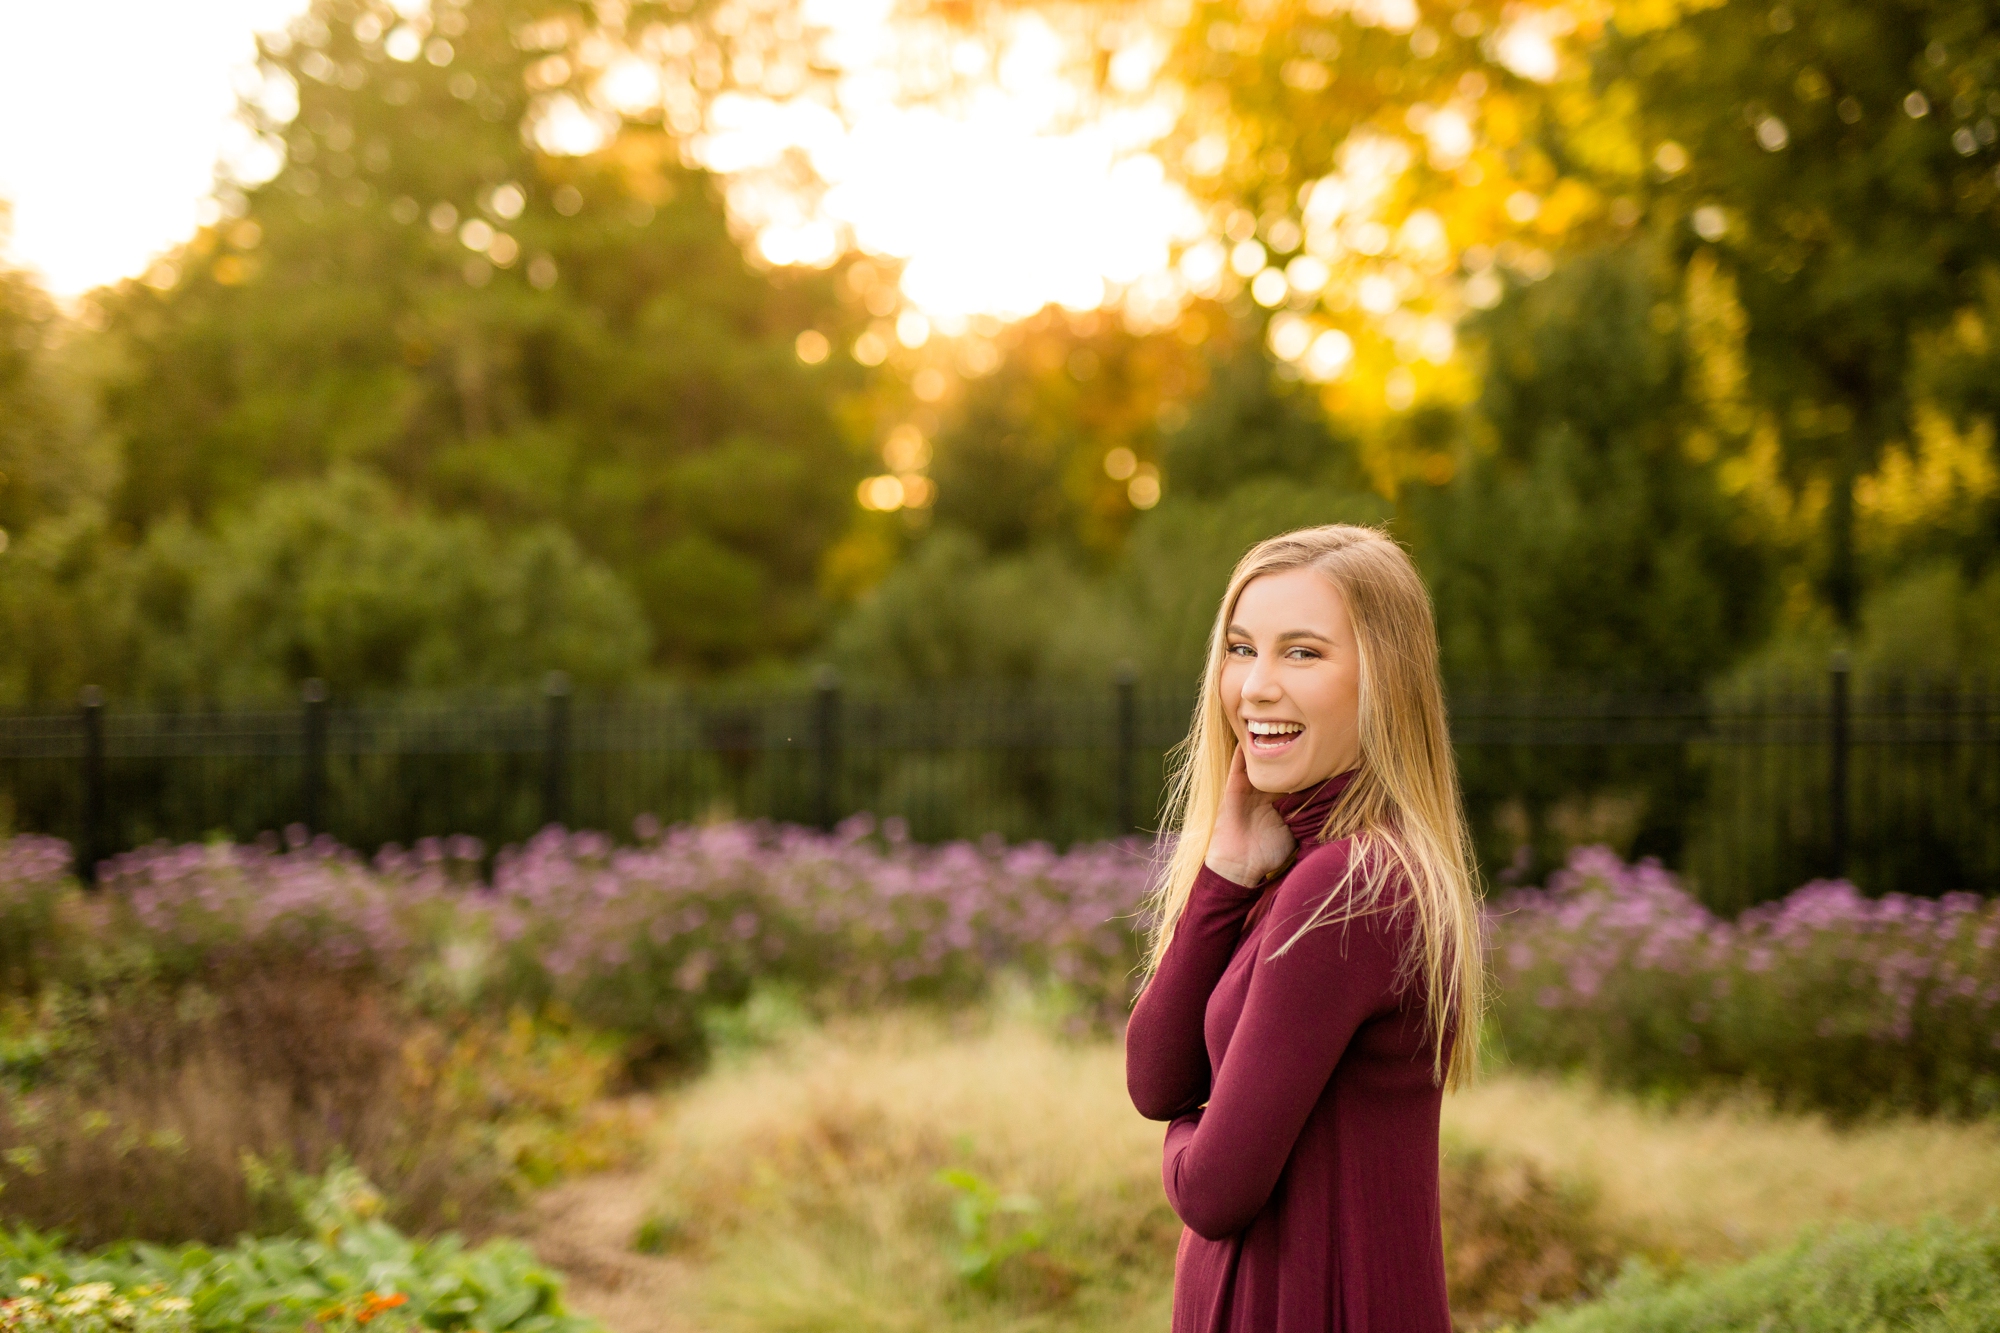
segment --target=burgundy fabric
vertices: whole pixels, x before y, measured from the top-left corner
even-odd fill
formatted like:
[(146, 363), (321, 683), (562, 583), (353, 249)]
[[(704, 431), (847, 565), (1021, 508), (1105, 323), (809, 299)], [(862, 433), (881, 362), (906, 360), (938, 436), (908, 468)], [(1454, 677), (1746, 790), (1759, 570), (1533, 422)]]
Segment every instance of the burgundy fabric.
[[(1387, 911), (1306, 932), (1282, 957), (1271, 957), (1329, 896), (1347, 864), (1348, 842), (1318, 843), (1326, 812), (1351, 774), (1277, 801), (1301, 849), (1289, 869), (1271, 884), (1247, 889), (1203, 868), (1161, 966), (1135, 1007), (1126, 1037), (1128, 1089), (1142, 1115), (1168, 1121), (1162, 1174), (1169, 1201), (1185, 1225), (1176, 1262), (1172, 1333), (1448, 1333), (1450, 1325), (1443, 1264), (1438, 1189), (1440, 1095), (1419, 987), (1395, 985), (1410, 914)], [(1392, 907), (1404, 891), (1400, 880), (1383, 898)]]

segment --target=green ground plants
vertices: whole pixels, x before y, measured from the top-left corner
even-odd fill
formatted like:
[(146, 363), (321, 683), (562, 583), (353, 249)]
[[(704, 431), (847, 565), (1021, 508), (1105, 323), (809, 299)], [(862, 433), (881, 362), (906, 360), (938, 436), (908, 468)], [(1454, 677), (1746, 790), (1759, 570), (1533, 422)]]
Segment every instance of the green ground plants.
[(317, 1324), (330, 1329), (368, 1323), (379, 1329), (420, 1328), (446, 1333), (592, 1333), (594, 1322), (566, 1312), (559, 1282), (518, 1241), (496, 1240), (470, 1249), (455, 1235), (427, 1241), (408, 1238), (382, 1219), (383, 1197), (349, 1166), (296, 1187), (309, 1234), (242, 1241), (222, 1249), (122, 1244), (89, 1254), (66, 1250), (58, 1238), (23, 1229), (0, 1238), (0, 1290), (30, 1297), (51, 1310), (59, 1333), (93, 1333), (90, 1319), (124, 1299), (142, 1328), (185, 1328), (201, 1333), (275, 1333)]
[(1793, 1333), (1971, 1333), (2000, 1327), (2000, 1231), (1994, 1218), (1984, 1226), (1964, 1226), (1937, 1221), (1915, 1228), (1852, 1226), (1832, 1230), (1742, 1264), (1674, 1281), (1636, 1265), (1598, 1301), (1534, 1324), (1532, 1333), (1765, 1333), (1781, 1329)]

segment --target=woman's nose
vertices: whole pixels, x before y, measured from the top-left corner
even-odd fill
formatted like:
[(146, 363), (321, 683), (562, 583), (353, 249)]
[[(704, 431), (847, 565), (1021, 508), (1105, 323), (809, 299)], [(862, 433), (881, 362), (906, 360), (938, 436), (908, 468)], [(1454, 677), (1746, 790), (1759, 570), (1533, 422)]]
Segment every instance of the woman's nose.
[(1243, 683), (1242, 692), (1243, 697), (1258, 702), (1275, 702), (1281, 694), (1275, 675), (1269, 671), (1263, 658), (1259, 657), (1253, 661), (1251, 668)]

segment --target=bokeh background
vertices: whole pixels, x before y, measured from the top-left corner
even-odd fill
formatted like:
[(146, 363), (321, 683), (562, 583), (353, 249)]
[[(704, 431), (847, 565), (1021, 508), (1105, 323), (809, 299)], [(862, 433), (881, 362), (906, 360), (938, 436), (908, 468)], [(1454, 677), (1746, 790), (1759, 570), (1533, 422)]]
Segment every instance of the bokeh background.
[[(213, 188), (190, 198), (141, 173), (127, 203), (48, 144), (147, 147), (96, 131), (123, 65), (80, 81), (39, 77), (83, 109), (12, 137), (13, 177), (32, 187), (4, 299), (0, 700), (25, 713), (65, 711), (90, 687), (117, 713), (295, 707), (304, 682), (335, 707), (435, 696), (530, 697), (559, 670), (583, 700), (740, 696), (738, 712), (578, 718), (586, 750), (650, 733), (682, 768), (644, 778), (561, 761), (578, 805), (487, 754), (451, 776), (164, 765), (174, 754), (299, 749), (295, 720), (255, 742), (164, 741), (149, 723), (113, 727), (111, 795), (78, 787), (80, 755), (47, 730), (8, 743), (12, 821), (86, 842), (94, 856), (157, 836), (241, 835), (300, 819), (366, 846), (430, 833), (519, 839), (545, 818), (623, 829), (636, 813), (900, 814), (925, 838), (1001, 833), (1066, 841), (1149, 824), (1216, 594), (1249, 541), (1288, 526), (1336, 519), (1387, 524), (1433, 586), (1489, 869), (1540, 874), (1576, 842), (1603, 841), (1692, 871), (1719, 906), (1780, 894), (1814, 872), (1925, 893), (1990, 885), (1995, 581), (1994, 316), (1999, 115), (1986, 21), (1971, 9), (887, 5), (302, 6), (104, 36), (131, 65), (135, 38), (209, 81), (168, 103), (210, 128)], [(190, 212), (195, 225), (131, 278), (50, 294), (29, 261), (74, 288)], [(813, 680), (887, 702), (813, 733)], [(335, 728), (335, 753), (452, 749), (381, 737), (387, 724)], [(837, 734), (886, 753), (827, 764), (784, 751)], [(1004, 713), (987, 731), (923, 700), (957, 689)], [(362, 791), (414, 785), (478, 793), (426, 809)], [(474, 719), (459, 750), (535, 749)], [(89, 73), (90, 40), (50, 41), (52, 68)], [(1095, 700), (1095, 711), (1006, 711), (1026, 694)], [(1130, 676), (1141, 720), (1120, 733), (1112, 683)], [(1833, 718), (1837, 689), (1858, 700), (1854, 726)]]
[[(1228, 567), (1251, 541), (1306, 522), (1385, 524), (1433, 590), (1469, 804), (1489, 880), (1498, 1006), (1488, 1078), (1449, 1103), (1444, 1208), (1462, 1328), (1980, 1327), (1998, 1319), (2000, 887), (2000, 19), (1974, 0), (1157, 0), (1147, 3), (831, 0), (245, 0), (237, 5), (0, 7), (0, 666), (0, 1215), (36, 1230), (0, 1242), (0, 1277), (83, 1290), (63, 1319), (124, 1299), (161, 1330), (318, 1327), (582, 1333), (548, 1271), (615, 1329), (1147, 1328), (1163, 1323), (1176, 1225), (1157, 1195), (1154, 1133), (1123, 1105), (1117, 1065), (1159, 790)], [(242, 1236), (236, 1249), (97, 1253), (62, 1247)], [(454, 1229), (523, 1236), (464, 1251), (418, 1238)]]

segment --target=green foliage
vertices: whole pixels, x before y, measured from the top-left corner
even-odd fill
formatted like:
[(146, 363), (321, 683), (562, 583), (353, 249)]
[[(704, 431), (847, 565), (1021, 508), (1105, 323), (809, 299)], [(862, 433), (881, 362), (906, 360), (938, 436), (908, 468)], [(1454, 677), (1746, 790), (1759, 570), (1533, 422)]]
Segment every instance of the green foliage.
[(1684, 396), (1685, 356), (1674, 330), (1676, 307), (1651, 255), (1637, 245), (1576, 259), (1541, 284), (1517, 292), (1475, 327), (1489, 350), (1475, 438), (1452, 482), (1411, 496), (1419, 558), (1434, 589), (1447, 668), (1456, 678), (1621, 677), (1692, 689), (1757, 643), (1775, 600), (1769, 559), (1741, 506), (1722, 493), (1714, 459), (1691, 457), (1682, 437), (1699, 424)]
[(1395, 503), (1369, 491), (1362, 456), (1369, 446), (1332, 420), (1309, 388), (1282, 380), (1254, 347), (1219, 356), (1181, 422), (1158, 443), (1167, 498), (1134, 521), (1118, 559), (1094, 574), (1049, 544), (997, 552), (948, 527), (928, 536), (847, 616), (830, 645), (851, 678), (927, 681), (973, 678), (1102, 680), (1122, 661), (1157, 679), (1192, 680), (1229, 570), (1248, 545), (1287, 528), (1336, 521), (1384, 524), (1410, 544), (1434, 591), (1448, 670), (1461, 679), (1610, 675), (1693, 689), (1757, 644), (1776, 602), (1775, 559), (1750, 510), (1718, 480), (1724, 460), (1685, 443), (1706, 420), (1689, 396), (1678, 297), (1651, 250), (1636, 243), (1585, 257), (1510, 298), (1476, 327), (1489, 351), (1478, 410), (1461, 417), (1435, 411), (1409, 423), (1410, 434), (1457, 453), (1458, 473), (1442, 484), (1406, 486)]
[[(1198, 672), (1218, 600), (1236, 561), (1254, 542), (1294, 527), (1331, 522), (1387, 523), (1395, 511), (1382, 499), (1344, 481), (1355, 473), (1351, 450), (1304, 401), (1274, 385), (1267, 364), (1254, 357), (1222, 368), (1216, 399), (1200, 399), (1188, 423), (1162, 444), (1168, 498), (1135, 519), (1118, 559), (1099, 572), (1052, 541), (1014, 552), (992, 553), (969, 533), (943, 526), (919, 542), (901, 564), (857, 603), (829, 639), (830, 654), (852, 679), (909, 683), (978, 679), (1106, 681), (1122, 663), (1155, 680), (1192, 680)], [(1244, 437), (1264, 445), (1237, 450)]]
[(2000, 1240), (1991, 1227), (1964, 1228), (1939, 1221), (1918, 1228), (1842, 1227), (1736, 1266), (1673, 1281), (1638, 1264), (1611, 1287), (1603, 1299), (1533, 1324), (1533, 1333), (1757, 1333), (1780, 1328), (1800, 1333), (1867, 1333), (1890, 1328), (1918, 1333), (1970, 1333), (2000, 1325)]
[[(386, 60), (379, 44), (355, 37), (353, 0), (321, 0), (263, 55), (266, 72), (299, 88), (297, 119), (265, 126), (289, 154), (275, 180), (224, 198), (235, 217), (201, 233), (177, 255), (170, 289), (131, 284), (101, 297), (118, 363), (103, 396), (124, 469), (112, 513), (146, 533), (180, 514), (202, 529), (258, 505), (271, 482), (362, 467), (389, 479), (411, 506), (483, 517), (503, 534), (556, 527), (625, 582), (646, 617), (654, 662), (677, 667), (729, 664), (796, 651), (822, 628), (813, 574), (848, 513), (854, 471), (829, 412), (832, 369), (808, 370), (792, 354), (793, 337), (832, 300), (824, 279), (776, 280), (750, 270), (729, 234), (718, 194), (705, 174), (678, 166), (676, 146), (659, 130), (628, 124), (602, 154), (566, 160), (535, 151), (525, 69), (542, 56), (513, 37), (548, 6), (491, 0), (455, 7), (449, 67)], [(550, 631), (586, 643), (603, 627), (577, 607), (524, 607), (570, 618)], [(628, 654), (634, 637), (621, 625), (614, 654)], [(412, 596), (419, 617), (452, 617)]]
[[(178, 583), (188, 593), (184, 604), (140, 608), (147, 621), (137, 637), (159, 666), (148, 691), (240, 696), (271, 693), (304, 676), (322, 676), (334, 690), (491, 686), (537, 680), (547, 669), (565, 669), (582, 682), (603, 685), (630, 680), (645, 662), (648, 631), (633, 597), (602, 564), (583, 554), (567, 531), (546, 522), (502, 536), (473, 515), (442, 516), (403, 503), (383, 484), (363, 474), (336, 472), (326, 482), (271, 486), (209, 542), (189, 539), (165, 524), (138, 554), (144, 574), (166, 578), (177, 554), (194, 562)], [(185, 627), (181, 661), (169, 661), (176, 624)], [(190, 671), (186, 681), (173, 680), (176, 666)]]
[(1844, 637), (1828, 617), (1814, 617), (1786, 627), (1717, 685), (1725, 693), (1787, 684), (1813, 691), (1823, 688), (1830, 657), (1836, 646), (1846, 644), (1855, 681), (1863, 687), (1923, 686), (2000, 678), (2000, 568), (1975, 575), (1948, 557), (1915, 564), (1871, 589), (1862, 602), (1856, 634)]
[(1045, 1244), (1042, 1229), (1026, 1221), (1042, 1211), (1038, 1200), (1023, 1194), (1002, 1194), (991, 1182), (965, 1168), (947, 1168), (937, 1173), (936, 1180), (952, 1192), (951, 1217), (959, 1241), (952, 1251), (952, 1268), (971, 1288), (990, 1292), (996, 1285), (1008, 1260), (1037, 1251)]
[[(1857, 631), (1844, 635), (1828, 613), (1800, 616), (1711, 687), (1724, 700), (1791, 695), (1821, 702), (1830, 692), (1830, 665), (1837, 650), (1846, 650), (1852, 688), (1901, 727), (1934, 708), (1959, 707), (2000, 679), (2000, 568), (1974, 575), (1951, 556), (1934, 556), (1879, 581), (1862, 600)], [(1847, 868), (1858, 884), (1924, 884), (1926, 892), (1990, 891), (2000, 870), (2000, 829), (1956, 801), (1927, 799), (1923, 793), (1982, 789), (1977, 747), (1945, 752), (1914, 744), (1862, 745), (1851, 751)], [(1700, 819), (1678, 864), (1703, 885), (1706, 898), (1718, 908), (1742, 905), (1716, 894), (1717, 886), (1797, 882), (1824, 870), (1824, 852), (1791, 832), (1818, 825), (1829, 800), (1824, 752), (1815, 749), (1793, 760), (1795, 780), (1774, 782), (1765, 768), (1718, 764)]]
[[(62, 355), (67, 332), (50, 298), (25, 273), (0, 265), (0, 534), (0, 558), (33, 520), (66, 512), (102, 493), (108, 482), (110, 455), (89, 429), (88, 395), (79, 392), (73, 365)], [(0, 252), (4, 249), (9, 220), (5, 201), (0, 199)]]
[(558, 525), (544, 522), (500, 531), (473, 514), (446, 515), (400, 497), (377, 476), (342, 468), (322, 481), (273, 484), (207, 532), (175, 517), (157, 522), (136, 549), (120, 546), (99, 518), (39, 525), (15, 552), (17, 579), (0, 584), (0, 621), (23, 630), (0, 643), (0, 697), (17, 702), (69, 698), (86, 681), (126, 698), (178, 702), (290, 694), (301, 678), (320, 676), (337, 692), (505, 686), (531, 682), (558, 667), (588, 685), (629, 682), (646, 665), (648, 628), (631, 591)]
[(1269, 361), (1253, 343), (1230, 350), (1211, 365), (1205, 391), (1188, 407), (1186, 420), (1162, 439), (1161, 457), (1173, 493), (1217, 501), (1249, 480), (1276, 477), (1292, 482), (1323, 483), (1353, 492), (1363, 489), (1364, 482), (1355, 452), (1355, 440), (1329, 419), (1314, 391), (1305, 385), (1275, 378)]
[(1770, 407), (1792, 482), (1829, 486), (1818, 572), (1828, 607), (1842, 624), (1852, 624), (1862, 592), (1855, 548), (1854, 484), (1892, 442), (1912, 435), (1911, 367), (1924, 339), (1948, 327), (1975, 299), (2000, 243), (1991, 143), (2000, 103), (2000, 28), (1983, 5), (1887, 6), (1859, 0), (1834, 0), (1791, 9), (1722, 4), (1689, 11), (1673, 24), (1620, 33), (1603, 50), (1601, 76), (1633, 90), (1645, 143), (1677, 143), (1686, 164), (1657, 187), (1661, 220), (1680, 224), (1672, 235), (1681, 254), (1710, 243), (1737, 281), (1748, 320), (1747, 357), (1751, 398)]
[(335, 1323), (358, 1308), (396, 1309), (418, 1326), (448, 1333), (473, 1329), (498, 1333), (587, 1333), (595, 1324), (564, 1311), (558, 1279), (541, 1267), (522, 1243), (502, 1239), (469, 1249), (456, 1235), (423, 1242), (406, 1237), (380, 1219), (381, 1198), (352, 1170), (332, 1170), (311, 1189), (304, 1210), (316, 1229), (311, 1237), (242, 1240), (226, 1249), (120, 1244), (87, 1256), (64, 1250), (59, 1239), (22, 1229), (0, 1239), (0, 1288), (19, 1289), (23, 1278), (39, 1279), (57, 1288), (108, 1282), (116, 1289), (158, 1288), (188, 1304), (188, 1320), (199, 1333), (295, 1329), (327, 1313)]
[(1092, 631), (1098, 628), (1096, 591), (1073, 563), (1052, 547), (995, 559), (969, 533), (947, 528), (934, 532), (855, 607), (830, 638), (829, 653), (853, 680), (906, 684), (972, 679), (1024, 680), (1109, 674), (1108, 645)]
[(1186, 395), (1200, 380), (1197, 354), (1176, 338), (1134, 334), (1093, 312), (1077, 317), (1050, 310), (1002, 333), (1003, 356), (991, 374), (969, 379), (937, 428), (931, 473), (937, 483), (936, 522), (971, 533), (987, 549), (1004, 558), (1049, 545), (1098, 567), (1115, 556), (1138, 515), (1125, 478), (1107, 473), (1106, 460), (1121, 448), (1130, 452), (1135, 466), (1151, 468), (1159, 461), (1162, 405)]

